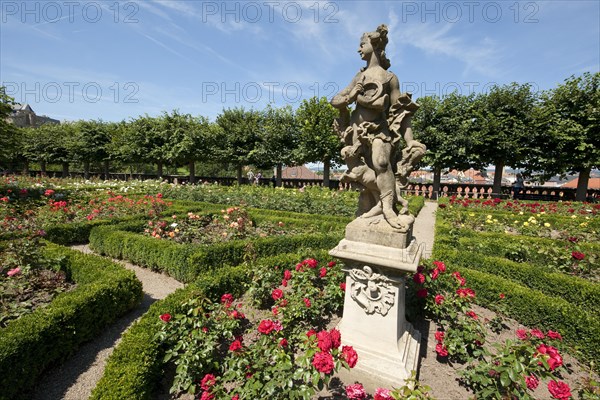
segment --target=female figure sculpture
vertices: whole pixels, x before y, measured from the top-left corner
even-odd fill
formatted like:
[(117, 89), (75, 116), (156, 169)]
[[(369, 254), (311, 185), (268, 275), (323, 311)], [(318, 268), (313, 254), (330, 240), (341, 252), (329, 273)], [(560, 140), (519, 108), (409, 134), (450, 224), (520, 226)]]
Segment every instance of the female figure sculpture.
[[(358, 52), (367, 65), (359, 71), (350, 84), (332, 99), (331, 104), (340, 111), (340, 117), (334, 125), (337, 132), (345, 146), (342, 150), (342, 155), (348, 166), (348, 170), (341, 179), (346, 182), (353, 182), (359, 185), (362, 190), (359, 200), (359, 208), (357, 214), (362, 218), (370, 218), (381, 214), (391, 227), (401, 232), (407, 232), (415, 219), (408, 214), (407, 203), (400, 195), (400, 190), (408, 184), (408, 177), (417, 162), (423, 157), (426, 147), (413, 139), (411, 124), (411, 117), (419, 106), (411, 100), (410, 94), (400, 94), (399, 81), (395, 74), (389, 71), (390, 63), (385, 54), (385, 48), (388, 42), (388, 30), (386, 25), (380, 25), (375, 32), (366, 33), (362, 36)], [(394, 206), (398, 201), (403, 206), (399, 213)], [(349, 114), (348, 106), (355, 102), (355, 109)], [(405, 144), (404, 149), (400, 150), (401, 139)]]

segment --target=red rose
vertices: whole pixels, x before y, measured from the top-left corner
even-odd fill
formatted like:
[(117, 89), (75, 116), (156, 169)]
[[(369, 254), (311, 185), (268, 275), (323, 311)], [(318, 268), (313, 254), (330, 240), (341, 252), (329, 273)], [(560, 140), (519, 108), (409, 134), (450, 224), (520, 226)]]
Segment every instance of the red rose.
[(448, 352), (446, 347), (441, 343), (438, 343), (436, 346), (435, 350), (438, 356), (443, 357), (444, 357), (448, 356)]
[(307, 298), (303, 298), (304, 303), (307, 308), (310, 308), (311, 307), (311, 303), (309, 299)]
[(319, 352), (314, 355), (313, 359), (312, 364), (318, 371), (326, 374), (330, 374), (334, 368), (334, 363), (333, 358), (331, 354), (327, 352)]
[(578, 251), (573, 251), (572, 253), (572, 257), (577, 260), (583, 260), (585, 257), (584, 253), (582, 253)]
[(563, 364), (563, 360), (557, 349), (555, 347), (546, 345), (544, 344), (540, 344), (537, 349), (538, 354), (535, 356), (543, 355), (547, 360), (548, 365), (550, 370), (552, 371)]
[(538, 329), (532, 329), (530, 333), (531, 333), (532, 336), (537, 338), (540, 339), (544, 339), (545, 337), (544, 333)]
[(340, 331), (334, 328), (334, 329), (331, 330), (329, 334), (331, 339), (332, 344), (332, 348), (339, 348), (339, 347), (341, 344), (341, 335)]
[(315, 268), (319, 265), (318, 264), (317, 260), (310, 258), (312, 259), (305, 259), (303, 263), (307, 265), (310, 268)]
[(330, 268), (331, 268), (335, 266), (336, 264), (336, 262), (335, 261), (331, 261), (326, 265)]
[(505, 298), (505, 294), (504, 293), (500, 293), (499, 295), (500, 299), (504, 299)]
[(215, 398), (214, 395), (207, 391), (204, 391), (201, 396), (200, 399), (201, 400), (213, 400)]
[(531, 390), (535, 390), (538, 386), (539, 384), (539, 380), (533, 375), (529, 375), (531, 376), (525, 376), (525, 380), (527, 388)]
[(413, 277), (413, 281), (418, 284), (422, 284), (425, 282), (425, 278), (424, 274), (420, 273), (416, 273)]
[(459, 297), (462, 298), (475, 298), (475, 293), (472, 289), (468, 288), (458, 288), (456, 292)]
[(353, 400), (360, 400), (365, 399), (368, 397), (364, 388), (360, 383), (355, 383), (357, 384), (348, 385), (346, 388), (346, 394), (348, 399)]
[(476, 320), (478, 319), (478, 317), (475, 312), (473, 312), (472, 310), (468, 312), (467, 311), (466, 315)]
[(229, 351), (234, 352), (238, 351), (242, 349), (242, 345), (240, 341), (238, 340), (236, 340), (230, 345), (229, 350)]
[(347, 362), (350, 368), (354, 368), (357, 362), (358, 358), (358, 357), (357, 353), (352, 346), (343, 346), (342, 349), (342, 355), (343, 359)]
[(340, 283), (340, 289), (343, 291), (347, 290), (346, 289), (346, 284), (347, 283), (344, 282)]
[(426, 298), (428, 294), (428, 290), (426, 288), (422, 288), (422, 289), (417, 290), (416, 296), (419, 298)]
[(572, 396), (569, 385), (565, 383), (560, 381), (551, 380), (548, 384), (548, 389), (551, 394), (555, 399), (564, 400), (568, 399)]
[(292, 275), (290, 271), (289, 270), (285, 270), (284, 273), (284, 279), (286, 280), (290, 280), (292, 277)]
[(318, 333), (314, 330), (312, 329), (308, 331), (307, 331), (306, 335), (308, 336), (306, 337), (316, 336), (317, 334)]
[(436, 341), (440, 343), (443, 342), (443, 341), (445, 334), (443, 331), (436, 331), (435, 333), (435, 337)]
[(282, 290), (277, 288), (272, 291), (272, 295), (271, 295), (273, 299), (274, 300), (276, 301), (282, 298), (283, 296), (283, 292)]
[(435, 303), (438, 305), (442, 304), (445, 298), (443, 295), (439, 294), (435, 296)]
[(227, 294), (222, 295), (221, 300), (222, 303), (228, 305), (232, 303), (233, 301), (234, 300), (232, 295), (227, 293)]
[(519, 329), (517, 330), (516, 331), (516, 336), (521, 340), (525, 340), (529, 337), (529, 333), (528, 333), (523, 329)]
[(431, 278), (434, 280), (438, 278), (440, 272), (437, 268), (433, 270), (431, 274)]
[(288, 341), (284, 338), (282, 338), (279, 343), (279, 346), (282, 347), (287, 347), (288, 345)]
[(212, 374), (206, 374), (201, 381), (201, 388), (206, 391), (208, 391), (214, 386), (216, 382), (216, 377)]
[(276, 306), (274, 306), (272, 310), (272, 312), (274, 316), (278, 315), (279, 311), (278, 307)]
[(320, 331), (317, 335), (318, 343), (317, 345), (321, 351), (325, 352), (329, 352), (332, 348), (333, 346), (331, 336), (329, 332), (325, 331)]
[(446, 267), (444, 263), (440, 261), (434, 261), (433, 264), (441, 273), (444, 273), (446, 271)]
[(275, 327), (274, 326), (273, 322), (274, 321), (266, 319), (268, 320), (262, 320), (259, 325), (258, 330), (261, 333), (267, 335), (273, 331)]
[(320, 277), (323, 278), (325, 277), (327, 273), (327, 269), (323, 267), (323, 268), (320, 269), (319, 274)]
[(442, 203), (443, 204), (439, 204), (438, 207), (444, 209), (442, 208), (446, 208), (446, 204)]
[(161, 315), (160, 314), (160, 319), (165, 322), (169, 322), (171, 320), (172, 316), (170, 314), (166, 313)]
[(561, 337), (560, 333), (550, 330), (547, 332), (547, 336), (552, 339), (557, 339), (562, 341), (562, 335)]
[(282, 280), (282, 285), (283, 287), (287, 287), (288, 283), (289, 282), (285, 279)]
[(569, 237), (568, 240), (569, 242), (574, 243), (578, 242), (578, 238), (576, 237)]
[(233, 400), (239, 400), (239, 395), (235, 394), (237, 395), (235, 395), (230, 399)]

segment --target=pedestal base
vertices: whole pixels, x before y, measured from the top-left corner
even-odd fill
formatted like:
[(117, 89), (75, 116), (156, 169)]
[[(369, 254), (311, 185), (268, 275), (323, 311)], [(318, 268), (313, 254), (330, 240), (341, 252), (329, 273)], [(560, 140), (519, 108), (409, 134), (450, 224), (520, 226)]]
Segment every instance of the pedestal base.
[(381, 386), (394, 387), (402, 387), (418, 366), (421, 335), (405, 319), (405, 275), (417, 270), (422, 250), (411, 236), (412, 227), (404, 233), (394, 231), (381, 217), (354, 221), (346, 227), (346, 236), (329, 254), (344, 260), (347, 273), (343, 317), (339, 327), (343, 343), (354, 347), (358, 354), (357, 372), (370, 375), (372, 379), (381, 382)]
[(406, 330), (399, 341), (397, 351), (390, 351), (384, 354), (372, 350), (362, 344), (346, 339), (349, 335), (347, 330), (343, 328), (343, 322), (340, 326), (340, 330), (342, 334), (343, 344), (353, 346), (359, 356), (357, 364), (351, 371), (352, 375), (356, 376), (356, 380), (361, 381), (361, 376), (368, 375), (367, 380), (376, 381), (378, 387), (395, 388), (405, 385), (405, 380), (411, 377), (413, 371), (417, 372), (419, 357), (421, 336), (419, 332), (414, 329), (411, 324), (407, 323)]

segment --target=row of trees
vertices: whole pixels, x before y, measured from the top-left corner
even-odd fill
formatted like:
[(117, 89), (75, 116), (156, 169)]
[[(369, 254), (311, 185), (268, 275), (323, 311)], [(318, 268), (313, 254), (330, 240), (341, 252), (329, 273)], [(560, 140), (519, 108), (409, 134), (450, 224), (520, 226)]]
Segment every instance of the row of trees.
[[(325, 98), (313, 98), (303, 102), (295, 112), (290, 106), (279, 108), (268, 106), (263, 110), (226, 109), (212, 122), (203, 116), (196, 117), (175, 111), (154, 117), (146, 115), (124, 122), (80, 121), (55, 125), (45, 125), (36, 129), (16, 129), (0, 119), (0, 165), (17, 160), (39, 163), (43, 171), (47, 163), (63, 163), (63, 172), (68, 173), (68, 165), (75, 162), (82, 164), (87, 176), (91, 165), (103, 164), (107, 174), (110, 163), (131, 164), (156, 164), (159, 177), (163, 172), (163, 166), (188, 166), (191, 182), (195, 180), (196, 163), (226, 164), (235, 167), (238, 181), (242, 182), (242, 167), (251, 165), (264, 169), (277, 167), (279, 185), (282, 166), (310, 162), (324, 162), (324, 184), (328, 186), (330, 165), (341, 163), (340, 154), (341, 144), (331, 129), (336, 113)], [(584, 199), (591, 170), (600, 166), (600, 73), (586, 73), (581, 76), (569, 78), (555, 89), (535, 94), (529, 84), (513, 84), (493, 87), (488, 93), (465, 95), (454, 93), (442, 98), (431, 96), (418, 98), (421, 107), (414, 117), (415, 136), (429, 148), (423, 163), (434, 169), (434, 191), (438, 190), (442, 170), (448, 168), (462, 169), (487, 167), (490, 163), (496, 166), (493, 192), (500, 193), (503, 167), (523, 168), (529, 174), (540, 173), (544, 176), (574, 172), (579, 173), (578, 199)], [(0, 89), (0, 113), (6, 112), (10, 100)]]
[(600, 73), (586, 73), (578, 77), (571, 77), (554, 89), (536, 94), (528, 84), (513, 84), (493, 87), (488, 93), (467, 96), (454, 93), (443, 98), (425, 97), (418, 100), (421, 107), (414, 117), (415, 130), (420, 140), (431, 150), (424, 161), (434, 169), (434, 190), (438, 190), (441, 171), (446, 168), (458, 169), (481, 168), (491, 164), (495, 165), (493, 193), (500, 193), (503, 166), (525, 169), (525, 174), (543, 179), (557, 174), (578, 173), (579, 177), (576, 198), (584, 201), (591, 170), (600, 168)]
[(331, 124), (337, 113), (324, 98), (313, 98), (303, 102), (295, 112), (290, 106), (279, 108), (268, 106), (262, 111), (237, 108), (224, 110), (213, 123), (204, 117), (181, 113), (177, 110), (154, 117), (146, 115), (127, 121), (118, 122), (88, 121), (66, 122), (60, 125), (46, 124), (36, 128), (17, 128), (5, 123), (3, 129), (3, 151), (0, 155), (0, 166), (18, 163), (25, 168), (32, 162), (39, 164), (44, 174), (48, 164), (63, 164), (63, 175), (68, 175), (70, 164), (77, 163), (83, 166), (85, 177), (90, 176), (91, 165), (102, 165), (107, 176), (110, 164), (128, 165), (155, 164), (159, 176), (163, 175), (163, 166), (187, 166), (190, 173), (190, 181), (195, 182), (195, 163), (227, 164), (236, 170), (238, 182), (242, 183), (242, 170), (244, 166), (253, 165), (260, 169), (277, 168), (278, 185), (280, 183), (282, 166), (321, 161), (325, 164), (324, 180), (328, 182), (331, 163), (340, 162), (338, 141), (332, 133)]

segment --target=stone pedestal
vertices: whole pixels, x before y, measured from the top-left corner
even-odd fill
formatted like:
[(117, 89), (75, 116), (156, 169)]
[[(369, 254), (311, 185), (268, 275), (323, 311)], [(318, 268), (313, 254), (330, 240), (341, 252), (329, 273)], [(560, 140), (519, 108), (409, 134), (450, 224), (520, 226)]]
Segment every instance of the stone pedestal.
[(420, 334), (405, 319), (405, 290), (404, 273), (416, 271), (420, 258), (422, 249), (416, 245), (410, 231), (406, 233), (393, 232), (385, 221), (374, 219), (358, 219), (347, 225), (346, 236), (329, 254), (344, 260), (346, 267), (346, 287), (343, 317), (339, 327), (342, 335), (342, 342), (355, 348), (359, 356), (356, 371), (363, 374), (368, 374), (381, 381), (381, 386), (394, 387), (402, 386), (413, 370), (417, 369), (420, 345)]

